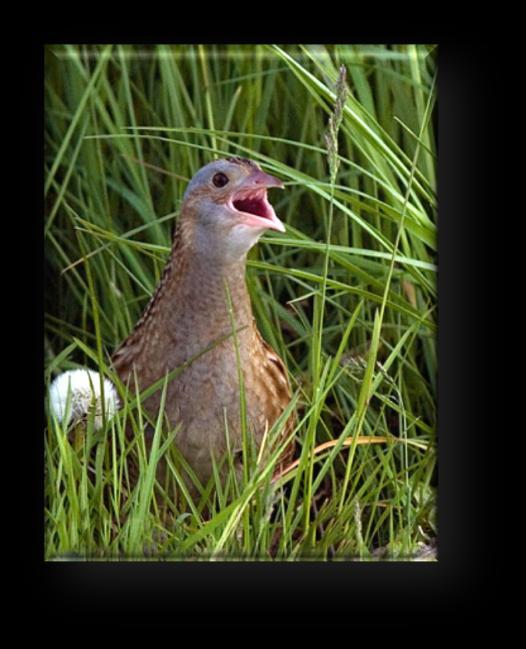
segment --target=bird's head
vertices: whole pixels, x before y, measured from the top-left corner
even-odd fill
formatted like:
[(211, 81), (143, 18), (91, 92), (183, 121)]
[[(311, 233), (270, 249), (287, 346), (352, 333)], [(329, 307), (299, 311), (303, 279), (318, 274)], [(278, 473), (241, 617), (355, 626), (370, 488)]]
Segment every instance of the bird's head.
[(184, 195), (182, 209), (183, 217), (191, 221), (192, 237), (195, 252), (205, 255), (209, 258), (221, 258), (226, 264), (240, 260), (257, 241), (263, 232), (268, 229), (284, 232), (285, 228), (267, 198), (267, 188), (275, 187), (283, 188), (283, 182), (266, 173), (253, 161), (237, 157), (216, 160), (201, 168), (191, 180)]

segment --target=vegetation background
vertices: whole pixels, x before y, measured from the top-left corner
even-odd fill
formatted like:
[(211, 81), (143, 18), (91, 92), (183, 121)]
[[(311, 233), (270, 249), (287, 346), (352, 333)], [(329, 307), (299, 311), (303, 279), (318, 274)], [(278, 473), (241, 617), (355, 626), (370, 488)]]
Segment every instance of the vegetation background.
[[(436, 542), (436, 226), (436, 47), (432, 45), (202, 46), (55, 45), (45, 48), (45, 253), (46, 261), (45, 330), (46, 386), (61, 372), (78, 366), (96, 368), (117, 382), (108, 363), (111, 352), (133, 327), (162, 273), (184, 187), (195, 171), (215, 157), (233, 154), (251, 158), (285, 182), (286, 191), (271, 196), (287, 234), (267, 234), (249, 256), (247, 280), (260, 330), (286, 361), (295, 395), (299, 455), (294, 466), (275, 483), (271, 479), (276, 457), (267, 467), (254, 460), (240, 484), (232, 477), (225, 487), (210, 484), (197, 505), (188, 501), (182, 488), (176, 500), (155, 481), (155, 467), (160, 457), (169, 458), (173, 433), (158, 419), (153, 453), (146, 455), (142, 441), (140, 399), (135, 399), (97, 433), (89, 421), (86, 431), (69, 435), (48, 415), (45, 464), (45, 558), (76, 557), (250, 558), (266, 559), (393, 558), (433, 555)], [(126, 454), (135, 454), (143, 467), (138, 485), (128, 494)], [(132, 443), (126, 442), (122, 431), (130, 419), (138, 432)], [(339, 70), (345, 68), (347, 92)]]

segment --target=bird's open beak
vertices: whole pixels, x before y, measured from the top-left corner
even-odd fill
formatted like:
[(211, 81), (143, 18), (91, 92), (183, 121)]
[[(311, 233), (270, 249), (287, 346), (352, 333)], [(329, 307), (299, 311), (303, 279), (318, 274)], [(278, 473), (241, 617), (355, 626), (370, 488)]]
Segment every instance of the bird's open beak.
[(248, 175), (241, 187), (234, 192), (230, 200), (230, 207), (239, 214), (240, 221), (249, 226), (260, 229), (272, 229), (281, 232), (285, 232), (285, 226), (277, 216), (272, 206), (267, 199), (267, 189), (271, 187), (284, 188), (283, 182), (259, 169), (257, 169)]

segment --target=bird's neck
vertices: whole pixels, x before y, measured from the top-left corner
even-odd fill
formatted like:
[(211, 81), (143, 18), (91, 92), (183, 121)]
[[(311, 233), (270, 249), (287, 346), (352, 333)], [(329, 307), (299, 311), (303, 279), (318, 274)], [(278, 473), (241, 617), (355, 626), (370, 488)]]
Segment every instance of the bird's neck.
[(253, 323), (252, 308), (245, 280), (246, 256), (235, 262), (223, 262), (199, 253), (192, 244), (191, 233), (181, 226), (175, 238), (171, 256), (162, 281), (163, 286), (157, 307), (166, 327), (174, 331), (179, 339), (183, 337), (191, 341), (207, 344), (220, 337), (231, 333), (233, 322), (237, 331), (249, 330)]

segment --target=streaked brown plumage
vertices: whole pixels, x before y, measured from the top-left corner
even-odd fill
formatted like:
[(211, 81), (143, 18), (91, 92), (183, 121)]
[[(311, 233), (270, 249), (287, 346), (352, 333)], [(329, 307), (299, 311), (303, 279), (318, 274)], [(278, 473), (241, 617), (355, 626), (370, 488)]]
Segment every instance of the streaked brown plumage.
[[(236, 454), (242, 449), (240, 398), (232, 318), (235, 322), (237, 342), (245, 389), (249, 430), (258, 448), (266, 429), (271, 426), (290, 402), (291, 392), (283, 362), (259, 333), (253, 314), (245, 280), (246, 253), (266, 228), (285, 230), (266, 198), (266, 187), (282, 186), (281, 182), (263, 172), (251, 161), (235, 158), (216, 161), (207, 165), (194, 176), (186, 191), (170, 257), (156, 291), (134, 330), (114, 353), (113, 364), (121, 379), (133, 383), (135, 370), (141, 391), (171, 371), (191, 361), (187, 367), (168, 384), (165, 411), (172, 426), (179, 426), (176, 444), (203, 484), (209, 479), (212, 469), (211, 452), (219, 459), (227, 450), (225, 421), (228, 427), (230, 451)], [(155, 418), (160, 404), (160, 390), (143, 404)], [(289, 436), (293, 421), (289, 419), (283, 434)], [(229, 311), (226, 286), (230, 295), (233, 312)]]

